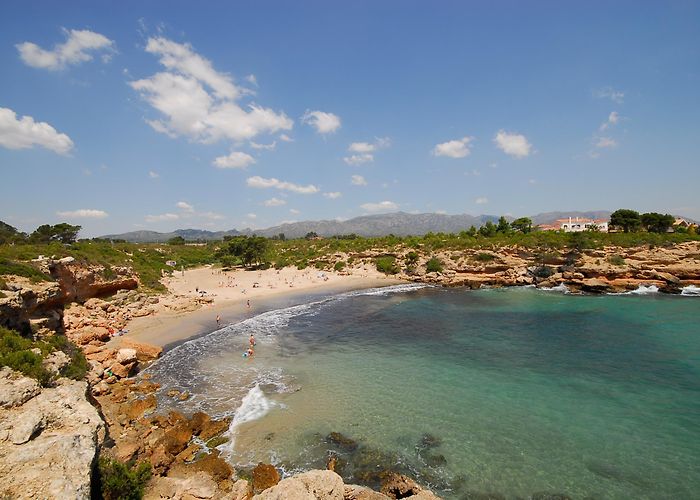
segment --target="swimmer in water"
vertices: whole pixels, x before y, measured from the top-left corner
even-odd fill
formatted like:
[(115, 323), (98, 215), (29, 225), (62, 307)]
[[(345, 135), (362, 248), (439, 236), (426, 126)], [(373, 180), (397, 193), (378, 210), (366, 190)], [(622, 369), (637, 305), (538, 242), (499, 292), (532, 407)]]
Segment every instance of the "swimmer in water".
[(256, 345), (256, 342), (253, 334), (251, 334), (249, 338), (249, 344), (251, 347), (251, 348)]

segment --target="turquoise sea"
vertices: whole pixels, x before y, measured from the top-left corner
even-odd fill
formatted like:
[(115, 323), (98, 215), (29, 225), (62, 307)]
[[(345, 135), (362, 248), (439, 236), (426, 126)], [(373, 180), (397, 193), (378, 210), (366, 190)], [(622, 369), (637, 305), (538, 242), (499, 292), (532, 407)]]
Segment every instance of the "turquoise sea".
[[(700, 498), (700, 298), (647, 293), (612, 296), (580, 296), (528, 288), (473, 290), (400, 286), (313, 299), (312, 303), (264, 313), (171, 349), (148, 370), (162, 385), (160, 405), (186, 412), (200, 410), (233, 417), (229, 441), (221, 450), (237, 467), (247, 467), (260, 461), (272, 462), (288, 473), (311, 468), (323, 468), (330, 453), (339, 457), (339, 471), (347, 481), (375, 486), (384, 468), (407, 472), (445, 498), (487, 498), (486, 492), (497, 498), (536, 498), (540, 494), (561, 494), (577, 498)], [(256, 355), (251, 359), (241, 357), (251, 332), (257, 339)], [(165, 395), (171, 389), (188, 390), (192, 397), (183, 403)], [(341, 433), (348, 441), (329, 438), (331, 432)]]

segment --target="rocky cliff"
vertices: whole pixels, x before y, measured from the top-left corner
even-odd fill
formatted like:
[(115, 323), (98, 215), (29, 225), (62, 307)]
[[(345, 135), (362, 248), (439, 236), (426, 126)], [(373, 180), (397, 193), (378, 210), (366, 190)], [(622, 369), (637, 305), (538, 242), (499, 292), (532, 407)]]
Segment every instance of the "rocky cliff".
[(0, 376), (0, 496), (4, 498), (53, 498), (90, 499), (91, 482), (98, 449), (104, 437), (104, 425), (97, 411), (86, 399), (87, 383), (60, 378), (55, 387), (41, 389), (35, 380), (23, 376), (7, 368), (1, 368)]

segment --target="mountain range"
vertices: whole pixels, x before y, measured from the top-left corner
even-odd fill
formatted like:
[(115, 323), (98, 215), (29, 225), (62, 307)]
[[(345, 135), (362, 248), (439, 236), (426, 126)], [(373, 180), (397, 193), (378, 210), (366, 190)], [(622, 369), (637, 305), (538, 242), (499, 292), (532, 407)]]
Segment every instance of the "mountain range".
[[(179, 235), (188, 241), (202, 241), (221, 240), (225, 236), (248, 235), (254, 234), (267, 237), (283, 234), (288, 238), (300, 238), (311, 232), (325, 237), (337, 235), (353, 234), (368, 237), (392, 234), (399, 236), (414, 235), (420, 236), (430, 232), (438, 232), (453, 233), (468, 229), (472, 225), (478, 228), (488, 221), (496, 222), (499, 217), (492, 215), (471, 216), (466, 214), (450, 215), (434, 213), (412, 214), (401, 212), (363, 216), (343, 221), (337, 220), (304, 221), (284, 224), (263, 229), (251, 229), (220, 231), (211, 231), (196, 229), (179, 229), (172, 232), (164, 233), (153, 231), (137, 231), (101, 236), (105, 239), (116, 239), (139, 243), (150, 242), (165, 242)], [(534, 224), (549, 224), (559, 219), (573, 217), (604, 219), (610, 217), (611, 211), (586, 211), (582, 212), (548, 212), (530, 216)], [(511, 221), (513, 217), (505, 217)]]

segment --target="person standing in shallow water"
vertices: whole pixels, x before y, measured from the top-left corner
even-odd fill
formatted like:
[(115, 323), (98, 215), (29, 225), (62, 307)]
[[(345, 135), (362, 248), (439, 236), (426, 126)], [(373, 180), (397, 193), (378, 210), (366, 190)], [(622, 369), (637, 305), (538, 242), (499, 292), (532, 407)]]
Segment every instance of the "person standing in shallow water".
[(216, 319), (217, 326), (220, 326), (221, 320), (220, 315), (218, 315), (217, 314)]
[(253, 334), (251, 332), (249, 339), (249, 344), (252, 349), (256, 344), (255, 339)]

